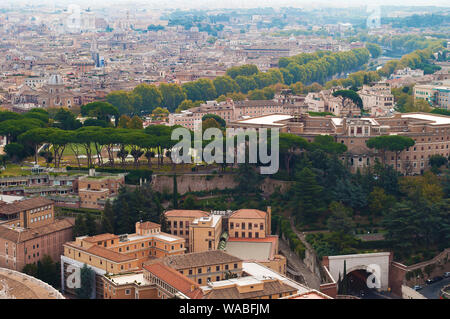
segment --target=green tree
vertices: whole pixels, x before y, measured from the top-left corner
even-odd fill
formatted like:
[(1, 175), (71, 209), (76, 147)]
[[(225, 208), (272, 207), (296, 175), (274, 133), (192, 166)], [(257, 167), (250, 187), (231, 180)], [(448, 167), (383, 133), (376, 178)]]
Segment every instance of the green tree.
[(220, 77), (216, 77), (213, 81), (214, 86), (216, 90), (216, 94), (219, 95), (225, 95), (228, 93), (238, 92), (240, 88), (236, 81), (230, 77), (228, 76), (218, 76)]
[(76, 289), (76, 293), (78, 298), (83, 299), (91, 299), (92, 294), (95, 286), (94, 285), (95, 272), (89, 267), (85, 263), (82, 268), (80, 270), (80, 285), (81, 287)]
[(101, 233), (109, 233), (114, 234), (114, 211), (112, 207), (111, 203), (108, 199), (105, 204), (104, 211), (103, 209), (101, 220)]
[(302, 223), (307, 224), (316, 221), (319, 212), (323, 206), (322, 195), (323, 191), (323, 187), (319, 185), (316, 179), (316, 175), (307, 166), (297, 173), (293, 187), (293, 191), (296, 205), (296, 208), (294, 212), (296, 221), (302, 221)]
[(156, 86), (146, 84), (142, 83), (144, 84), (140, 84), (133, 89), (133, 93), (141, 97), (141, 101), (140, 102), (135, 109), (135, 111), (141, 111), (152, 112), (156, 107), (161, 106), (162, 98), (161, 92), (159, 90)]
[(61, 129), (66, 130), (73, 130), (77, 129), (82, 126), (81, 121), (77, 120), (75, 116), (71, 111), (64, 108), (60, 108), (55, 115), (54, 119), (55, 121), (54, 126)]
[(381, 47), (378, 45), (374, 43), (366, 43), (365, 47), (368, 49), (372, 58), (377, 58), (381, 55), (382, 51)]
[(327, 221), (327, 225), (328, 229), (332, 232), (338, 232), (346, 234), (351, 232), (354, 229), (355, 225), (352, 219), (352, 210), (346, 207), (341, 203), (337, 202), (333, 202), (329, 205), (329, 209), (331, 214)]

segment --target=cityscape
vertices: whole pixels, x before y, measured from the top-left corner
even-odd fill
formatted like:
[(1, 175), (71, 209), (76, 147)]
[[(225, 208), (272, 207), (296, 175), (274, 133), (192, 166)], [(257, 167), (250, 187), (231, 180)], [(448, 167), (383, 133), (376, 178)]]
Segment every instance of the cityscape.
[[(109, 1), (0, 1), (0, 299), (148, 299), (180, 305), (171, 310), (183, 315), (219, 316), (207, 300), (228, 300), (222, 311), (226, 314), (273, 315), (272, 300), (318, 299), (360, 300), (365, 299), (450, 299), (450, 7), (446, 1), (348, 1), (344, 5), (327, 1), (169, 1), (119, 0)], [(232, 303), (258, 299), (266, 303)]]

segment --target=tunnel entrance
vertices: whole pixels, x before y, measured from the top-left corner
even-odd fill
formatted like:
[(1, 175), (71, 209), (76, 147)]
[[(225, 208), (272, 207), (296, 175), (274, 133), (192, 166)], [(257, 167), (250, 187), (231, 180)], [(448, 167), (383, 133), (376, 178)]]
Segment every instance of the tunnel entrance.
[[(363, 269), (358, 269), (348, 273), (341, 282), (339, 289), (340, 290), (339, 294), (343, 294), (352, 295), (360, 298), (369, 299), (376, 299), (379, 295), (375, 294), (376, 288), (368, 288), (367, 280), (372, 273), (367, 271)], [(374, 284), (374, 276), (371, 276), (370, 280), (372, 279)]]

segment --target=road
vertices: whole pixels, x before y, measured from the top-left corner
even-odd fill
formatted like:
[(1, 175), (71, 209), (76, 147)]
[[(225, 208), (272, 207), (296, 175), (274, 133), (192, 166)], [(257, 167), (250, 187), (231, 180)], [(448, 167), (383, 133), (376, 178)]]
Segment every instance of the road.
[(425, 284), (423, 289), (418, 291), (418, 292), (424, 296), (429, 299), (439, 299), (440, 292), (443, 287), (450, 284), (450, 276), (449, 278), (445, 278), (442, 280), (438, 282), (434, 283), (430, 285)]
[(280, 238), (279, 243), (279, 250), (286, 258), (288, 262), (290, 268), (297, 272), (301, 274), (303, 278), (300, 283), (303, 283), (309, 287), (314, 289), (319, 290), (320, 286), (320, 282), (319, 278), (310, 271), (299, 257), (293, 252), (289, 249), (288, 245), (285, 241)]

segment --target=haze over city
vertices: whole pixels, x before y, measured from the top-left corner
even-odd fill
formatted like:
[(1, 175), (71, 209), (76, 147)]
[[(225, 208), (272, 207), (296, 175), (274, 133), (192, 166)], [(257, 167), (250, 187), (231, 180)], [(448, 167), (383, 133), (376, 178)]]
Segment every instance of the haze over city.
[[(173, 316), (278, 318), (288, 313), (303, 317), (311, 299), (322, 299), (327, 306), (313, 309), (307, 314), (325, 316), (323, 311), (343, 306), (346, 314), (366, 315), (345, 303), (365, 299), (450, 299), (450, 6), (448, 1), (392, 0), (369, 1), (243, 0), (145, 0), (37, 0), (4, 0), (0, 2), (0, 299), (90, 299), (108, 299), (101, 307), (77, 308), (77, 314), (97, 309), (103, 318), (119, 304), (127, 315)], [(120, 299), (147, 299), (142, 312), (133, 305), (116, 302)], [(63, 317), (71, 308), (58, 310), (51, 305), (51, 312)], [(400, 311), (413, 309), (410, 303)], [(288, 299), (284, 304), (273, 299)]]

